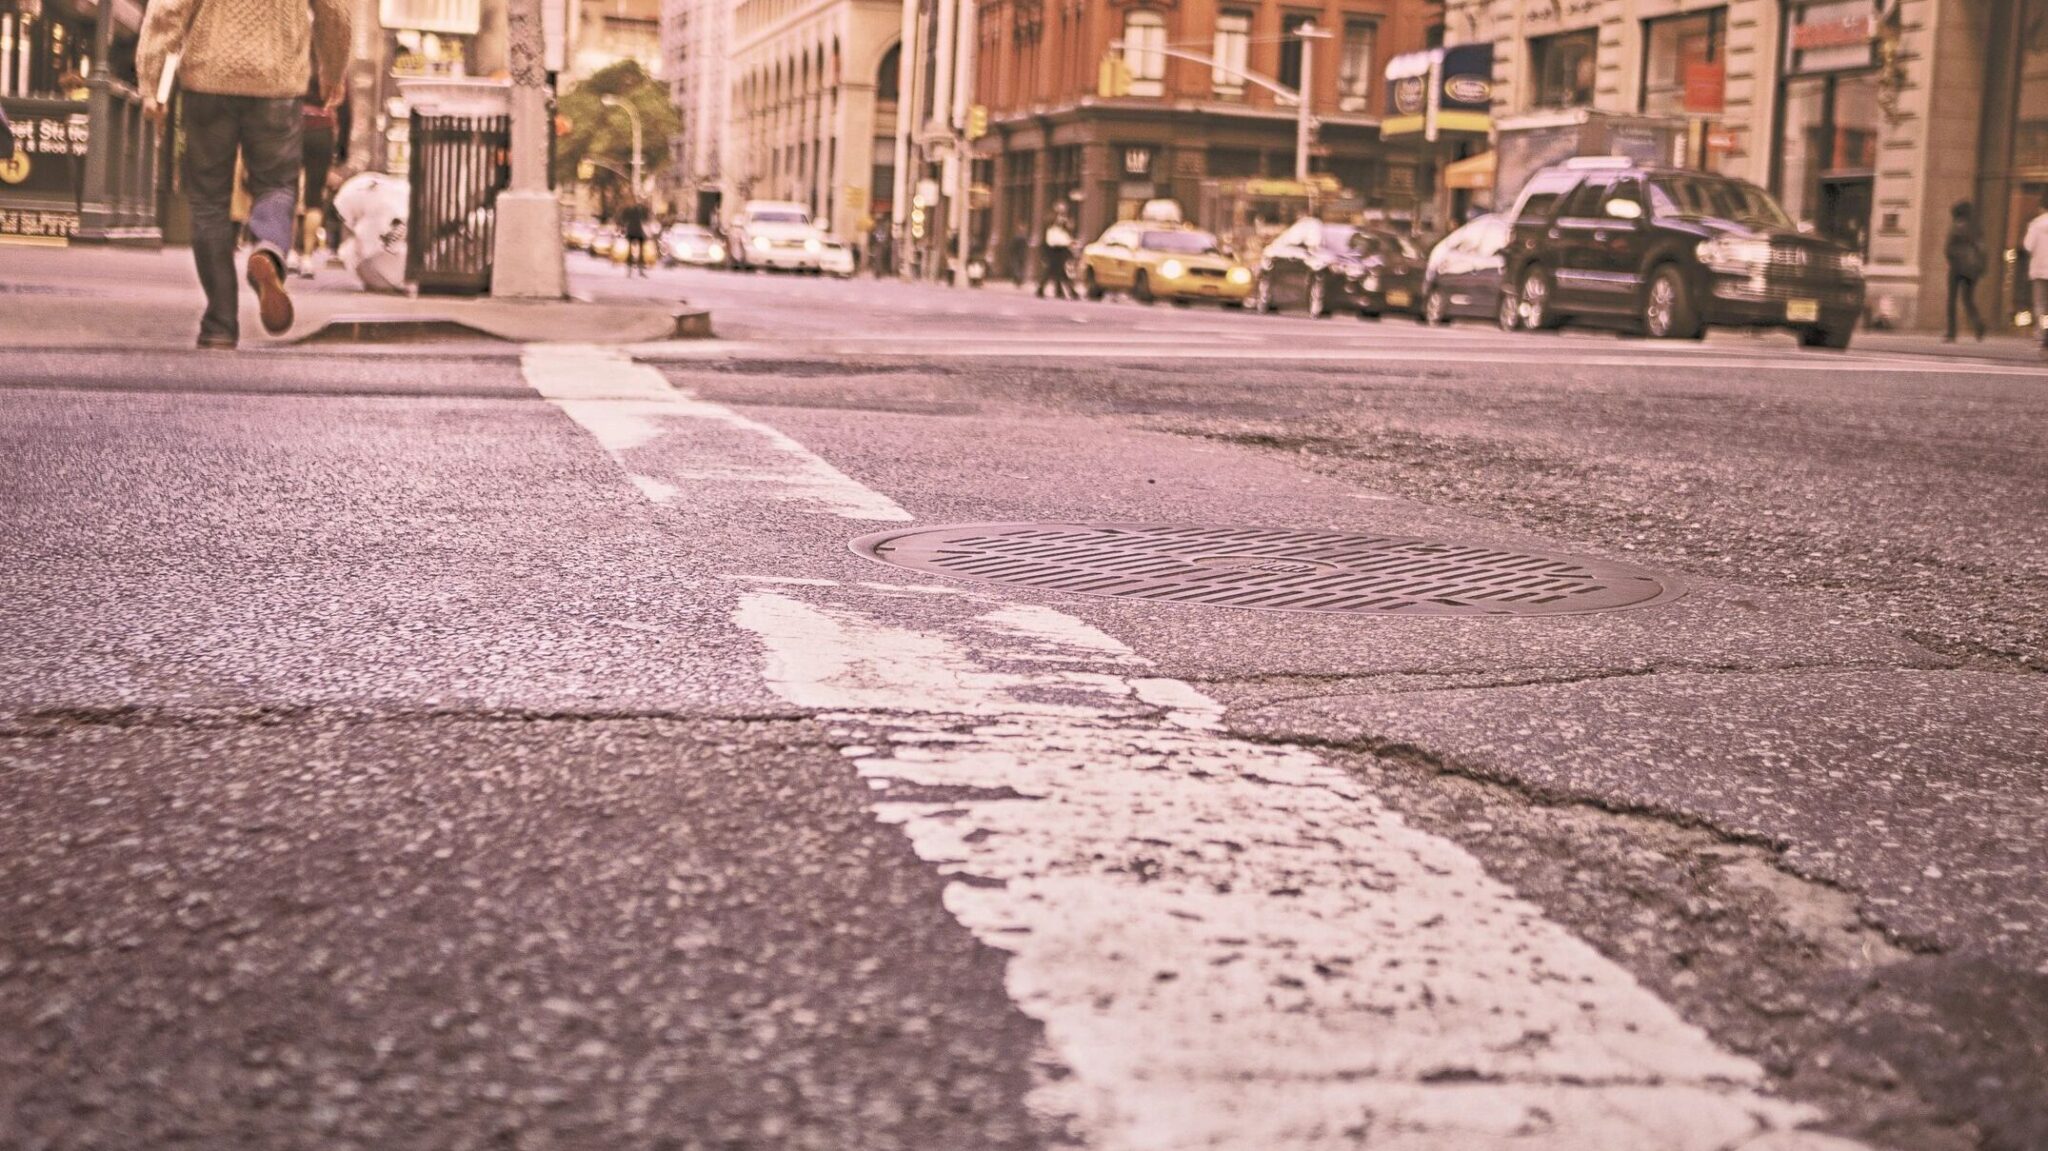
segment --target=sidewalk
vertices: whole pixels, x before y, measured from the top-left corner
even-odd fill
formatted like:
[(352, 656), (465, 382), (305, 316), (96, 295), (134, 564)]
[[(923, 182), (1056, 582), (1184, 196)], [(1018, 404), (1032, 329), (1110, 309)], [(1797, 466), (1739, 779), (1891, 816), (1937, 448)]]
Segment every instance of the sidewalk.
[[(323, 267), (311, 278), (289, 279), (298, 319), (285, 336), (272, 338), (262, 332), (252, 291), (242, 292), (242, 349), (284, 348), (304, 343), (404, 343), (487, 340), (616, 344), (650, 342), (710, 334), (708, 312), (683, 300), (657, 298), (551, 301), (505, 301), (442, 296), (408, 297), (366, 292), (350, 271)], [(0, 247), (0, 347), (192, 348), (204, 300), (188, 249), (9, 246)]]

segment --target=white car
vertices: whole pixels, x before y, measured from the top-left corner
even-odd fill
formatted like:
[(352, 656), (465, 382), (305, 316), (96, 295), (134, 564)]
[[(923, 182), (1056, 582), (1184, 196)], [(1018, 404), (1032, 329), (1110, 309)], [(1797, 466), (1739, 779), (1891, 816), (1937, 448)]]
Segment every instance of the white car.
[(756, 200), (746, 202), (727, 230), (728, 256), (735, 270), (771, 269), (818, 273), (827, 237), (812, 221), (808, 210), (802, 203)]
[(673, 264), (715, 268), (723, 265), (727, 255), (724, 243), (707, 228), (694, 224), (677, 224), (665, 230), (660, 239), (661, 253), (666, 261)]
[(853, 277), (857, 271), (856, 259), (851, 246), (842, 241), (827, 238), (823, 243), (823, 249), (820, 255), (820, 270), (825, 274), (843, 278)]

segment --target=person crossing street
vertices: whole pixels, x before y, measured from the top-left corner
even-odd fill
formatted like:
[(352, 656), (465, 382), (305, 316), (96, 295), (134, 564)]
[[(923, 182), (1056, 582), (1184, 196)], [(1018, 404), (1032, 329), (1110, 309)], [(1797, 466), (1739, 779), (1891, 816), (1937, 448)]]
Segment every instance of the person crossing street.
[(325, 107), (337, 107), (345, 95), (351, 36), (349, 0), (172, 0), (153, 0), (148, 8), (136, 57), (145, 115), (160, 126), (168, 113), (157, 97), (167, 87), (181, 93), (181, 120), (185, 132), (184, 173), (192, 220), (193, 256), (207, 301), (197, 343), (202, 348), (233, 349), (239, 342), (239, 293), (235, 273), (237, 226), (230, 213), (239, 155), (252, 201), (247, 224), (257, 243), (247, 263), (246, 279), (257, 295), (262, 325), (273, 336), (288, 330), (295, 314), (285, 286), (285, 257), (292, 247), (302, 161), (302, 102), (312, 74), (326, 80)]
[(1052, 285), (1056, 299), (1072, 300), (1079, 298), (1068, 272), (1068, 265), (1073, 255), (1074, 239), (1066, 208), (1062, 205), (1055, 209), (1054, 217), (1043, 233), (1040, 278), (1034, 295), (1043, 298), (1048, 284)]

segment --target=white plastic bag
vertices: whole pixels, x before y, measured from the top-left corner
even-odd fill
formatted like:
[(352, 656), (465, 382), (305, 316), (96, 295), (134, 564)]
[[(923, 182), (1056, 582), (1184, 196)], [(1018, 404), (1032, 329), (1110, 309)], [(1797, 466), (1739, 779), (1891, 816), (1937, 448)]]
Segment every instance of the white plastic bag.
[(382, 173), (365, 172), (348, 179), (335, 194), (334, 203), (345, 233), (338, 253), (345, 266), (356, 273), (366, 289), (373, 291), (403, 293), (405, 272), (410, 190), (408, 181)]

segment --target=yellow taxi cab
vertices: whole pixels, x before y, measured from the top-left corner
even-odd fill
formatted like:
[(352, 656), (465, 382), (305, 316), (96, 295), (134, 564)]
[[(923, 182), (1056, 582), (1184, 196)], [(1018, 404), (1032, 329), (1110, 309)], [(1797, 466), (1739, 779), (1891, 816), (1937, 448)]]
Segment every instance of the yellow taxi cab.
[(1132, 299), (1145, 303), (1161, 299), (1174, 302), (1213, 301), (1240, 308), (1251, 293), (1254, 277), (1251, 270), (1234, 259), (1211, 232), (1176, 225), (1139, 220), (1116, 223), (1082, 251), (1082, 285), (1089, 300), (1101, 300), (1109, 291), (1126, 292)]

